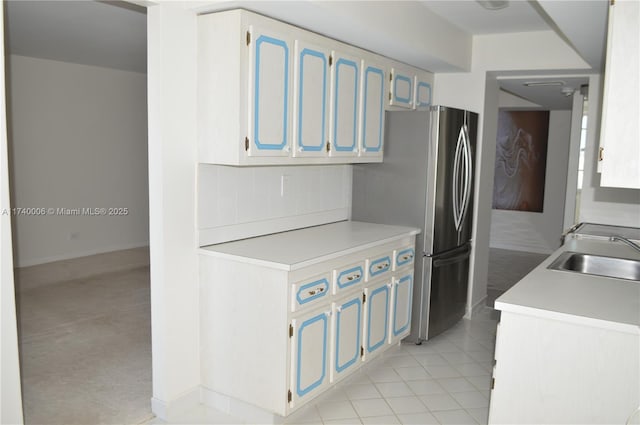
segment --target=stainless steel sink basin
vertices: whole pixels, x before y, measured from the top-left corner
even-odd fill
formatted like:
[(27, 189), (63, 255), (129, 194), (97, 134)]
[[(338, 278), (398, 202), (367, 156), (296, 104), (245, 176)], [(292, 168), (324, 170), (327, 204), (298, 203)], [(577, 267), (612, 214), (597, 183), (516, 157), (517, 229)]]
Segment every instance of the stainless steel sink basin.
[(640, 261), (636, 260), (602, 256), (568, 251), (563, 253), (552, 263), (548, 267), (547, 269), (568, 271), (586, 274), (608, 277), (624, 279), (636, 281), (640, 281)]

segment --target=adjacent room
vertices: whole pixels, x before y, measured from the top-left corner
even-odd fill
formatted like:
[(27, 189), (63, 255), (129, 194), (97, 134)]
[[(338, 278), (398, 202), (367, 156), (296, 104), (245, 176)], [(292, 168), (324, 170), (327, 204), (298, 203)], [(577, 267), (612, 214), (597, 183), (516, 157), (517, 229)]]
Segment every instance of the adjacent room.
[(151, 347), (150, 325), (146, 69), (146, 9), (122, 2), (6, 2), (6, 68), (7, 118), (12, 205), (19, 209), (12, 214), (16, 296), (24, 417), (26, 423), (57, 424), (80, 423), (136, 423), (151, 417)]

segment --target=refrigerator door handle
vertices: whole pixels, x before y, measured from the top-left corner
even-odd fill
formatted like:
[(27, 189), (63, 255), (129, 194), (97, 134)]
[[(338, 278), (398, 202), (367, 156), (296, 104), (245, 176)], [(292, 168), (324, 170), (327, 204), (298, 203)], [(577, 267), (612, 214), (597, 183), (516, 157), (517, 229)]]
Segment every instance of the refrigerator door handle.
[(463, 166), (464, 173), (463, 196), (460, 208), (459, 218), (460, 224), (464, 221), (468, 208), (472, 186), (473, 168), (468, 129), (466, 124), (462, 126), (463, 138), (463, 150), (462, 155), (464, 155)]
[(466, 247), (468, 248), (461, 252), (456, 255), (439, 259), (433, 259), (433, 267), (435, 268), (445, 266), (459, 262), (469, 257), (471, 252), (470, 248)]
[(461, 214), (462, 216), (460, 193), (460, 165), (461, 155), (463, 154), (464, 142), (464, 128), (461, 127), (457, 142), (454, 156), (453, 173), (452, 198), (454, 222), (456, 231), (459, 231), (462, 220)]

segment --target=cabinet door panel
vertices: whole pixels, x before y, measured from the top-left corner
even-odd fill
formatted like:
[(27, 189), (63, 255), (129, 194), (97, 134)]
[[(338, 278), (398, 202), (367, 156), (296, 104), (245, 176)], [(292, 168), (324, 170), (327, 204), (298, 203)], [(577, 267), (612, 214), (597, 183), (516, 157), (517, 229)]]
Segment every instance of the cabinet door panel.
[(363, 359), (364, 360), (381, 351), (388, 339), (388, 332), (389, 328), (388, 324), (391, 295), (391, 282), (384, 280), (365, 288), (365, 317), (363, 329), (364, 352)]
[(413, 272), (409, 271), (404, 274), (394, 281), (393, 287), (391, 316), (389, 337), (390, 337), (389, 343), (395, 342), (406, 336), (410, 331), (411, 310), (412, 302), (413, 280)]
[(382, 157), (383, 151), (384, 127), (384, 107), (385, 85), (386, 80), (384, 68), (375, 64), (364, 62), (363, 67), (362, 90), (362, 107), (360, 154), (364, 156), (378, 156)]
[(396, 68), (392, 68), (391, 73), (391, 85), (390, 90), (391, 96), (390, 101), (390, 105), (408, 109), (412, 109), (414, 106), (413, 100), (414, 92), (414, 76), (410, 73)]
[(250, 140), (248, 154), (252, 156), (287, 156), (289, 149), (289, 131), (288, 127), (290, 72), (290, 48), (291, 44), (289, 40), (272, 32), (264, 33), (259, 29), (252, 26), (250, 31), (253, 42), (250, 50), (249, 73), (249, 114)]
[(426, 110), (431, 104), (431, 100), (432, 92), (430, 82), (422, 81), (416, 76), (415, 85), (415, 91), (416, 89), (415, 98), (415, 105), (416, 109), (421, 110)]
[(330, 156), (357, 156), (358, 119), (360, 60), (334, 52), (333, 54), (331, 104), (331, 145)]
[(331, 375), (331, 383), (345, 376), (359, 365), (361, 344), (362, 293), (358, 292), (344, 301), (333, 304), (333, 349)]
[(294, 82), (294, 114), (293, 118), (294, 156), (326, 156), (326, 144), (328, 140), (328, 115), (329, 69), (328, 64), (329, 50), (297, 40), (296, 44)]
[(302, 316), (292, 320), (293, 334), (291, 341), (292, 345), (291, 357), (292, 371), (291, 375), (292, 379), (291, 385), (292, 389), (292, 407), (298, 401), (312, 396), (320, 391), (329, 383), (328, 364), (329, 322), (330, 311), (321, 311)]

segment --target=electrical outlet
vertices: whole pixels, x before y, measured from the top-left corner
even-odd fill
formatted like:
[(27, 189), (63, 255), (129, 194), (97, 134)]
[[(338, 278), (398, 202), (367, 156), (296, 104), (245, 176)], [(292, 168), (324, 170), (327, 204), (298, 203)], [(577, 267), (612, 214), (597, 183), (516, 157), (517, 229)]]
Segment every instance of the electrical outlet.
[(288, 193), (290, 189), (290, 180), (291, 176), (289, 175), (285, 174), (281, 175), (281, 189), (280, 193), (281, 197), (283, 197), (288, 194)]

